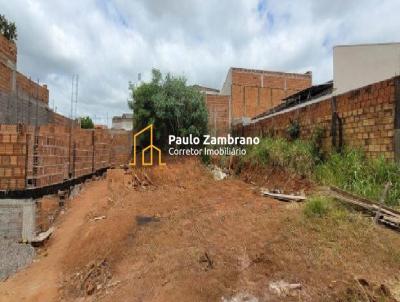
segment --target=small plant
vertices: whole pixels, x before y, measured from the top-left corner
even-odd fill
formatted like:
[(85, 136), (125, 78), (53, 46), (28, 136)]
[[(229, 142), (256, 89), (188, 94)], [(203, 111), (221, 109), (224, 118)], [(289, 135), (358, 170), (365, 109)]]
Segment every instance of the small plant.
[(4, 36), (7, 39), (12, 42), (15, 42), (17, 39), (17, 31), (15, 23), (13, 22), (8, 21), (4, 15), (0, 15), (0, 34)]
[(200, 159), (201, 157), (201, 162), (205, 165), (209, 165), (211, 163), (211, 159), (210, 155), (203, 153), (201, 153)]
[(300, 136), (300, 125), (298, 121), (299, 120), (290, 120), (289, 127), (288, 125), (287, 131), (288, 135), (291, 140), (295, 140), (299, 138)]
[(319, 162), (320, 162), (324, 159), (323, 158), (322, 141), (324, 132), (324, 129), (320, 127), (317, 127), (313, 130), (311, 138), (312, 152), (314, 155), (315, 159)]
[(311, 218), (316, 217), (321, 218), (325, 216), (330, 212), (332, 208), (331, 204), (331, 200), (325, 197), (320, 196), (316, 196), (307, 201), (303, 210), (306, 217)]

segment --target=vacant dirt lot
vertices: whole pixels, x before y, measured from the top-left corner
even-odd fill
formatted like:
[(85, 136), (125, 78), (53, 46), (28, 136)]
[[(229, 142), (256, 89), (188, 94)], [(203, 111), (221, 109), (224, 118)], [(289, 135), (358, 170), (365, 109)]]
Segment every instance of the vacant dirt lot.
[[(346, 217), (305, 218), (302, 211), (303, 205), (285, 203), (260, 196), (252, 186), (238, 179), (215, 181), (207, 170), (195, 160), (186, 160), (143, 171), (139, 169), (126, 175), (122, 170), (110, 170), (106, 179), (87, 184), (80, 195), (71, 202), (65, 214), (57, 221), (55, 234), (31, 266), (0, 284), (0, 301), (299, 301), (393, 301), (399, 286), (400, 256), (400, 235), (375, 225), (367, 218), (354, 213)], [(288, 290), (286, 284), (301, 284), (300, 288)]]

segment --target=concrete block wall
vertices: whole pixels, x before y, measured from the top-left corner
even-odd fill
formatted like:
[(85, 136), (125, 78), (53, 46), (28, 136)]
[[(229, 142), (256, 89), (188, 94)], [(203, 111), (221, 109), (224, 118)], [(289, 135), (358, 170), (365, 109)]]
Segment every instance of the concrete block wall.
[[(343, 145), (363, 149), (369, 157), (376, 157), (381, 155), (389, 159), (394, 159), (398, 153), (400, 146), (395, 150), (395, 127), (396, 112), (399, 112), (400, 86), (400, 78), (397, 77), (366, 86), (334, 97), (330, 96), (317, 101), (307, 103), (272, 114), (254, 121), (247, 126), (237, 125), (234, 129), (234, 135), (265, 136), (273, 136), (288, 137), (287, 129), (291, 121), (297, 121), (300, 126), (300, 138), (309, 140), (317, 127), (323, 131), (323, 146), (326, 152), (332, 150), (333, 144), (339, 145), (339, 135)], [(333, 112), (337, 112), (341, 124), (337, 123), (336, 130), (332, 131)]]
[(14, 124), (21, 123), (29, 125), (43, 125), (53, 123), (54, 119), (54, 113), (49, 109), (45, 103), (36, 101), (36, 100), (26, 95), (8, 94), (0, 91), (0, 124)]
[(26, 242), (30, 241), (35, 237), (36, 233), (36, 207), (35, 202), (31, 199), (21, 199), (17, 200), (11, 199), (2, 199), (0, 202), (0, 238), (11, 239), (18, 241)]

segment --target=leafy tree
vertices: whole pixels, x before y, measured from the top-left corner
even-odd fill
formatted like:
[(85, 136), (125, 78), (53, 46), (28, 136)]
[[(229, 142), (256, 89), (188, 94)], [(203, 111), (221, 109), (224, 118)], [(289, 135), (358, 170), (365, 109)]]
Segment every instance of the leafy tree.
[(0, 15), (0, 34), (2, 35), (10, 41), (15, 42), (15, 41), (17, 38), (17, 31), (15, 23), (7, 20), (4, 15)]
[[(143, 83), (137, 87), (130, 84), (131, 97), (128, 103), (134, 114), (134, 130), (139, 131), (150, 124), (154, 124), (154, 143), (161, 148), (165, 150), (168, 145), (168, 135), (182, 136), (187, 136), (191, 134), (194, 136), (201, 136), (207, 133), (207, 112), (202, 94), (192, 87), (188, 86), (185, 77), (176, 77), (170, 74), (163, 76), (159, 70), (153, 69), (151, 82), (147, 83)], [(138, 143), (148, 141), (148, 137), (142, 136)]]
[(92, 129), (94, 128), (94, 124), (92, 120), (89, 116), (85, 116), (87, 117), (82, 117), (81, 120), (81, 128), (84, 129)]

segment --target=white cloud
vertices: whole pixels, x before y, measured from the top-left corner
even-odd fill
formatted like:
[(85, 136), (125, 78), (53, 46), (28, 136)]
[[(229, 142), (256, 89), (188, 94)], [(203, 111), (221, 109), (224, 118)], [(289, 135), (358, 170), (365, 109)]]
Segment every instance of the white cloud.
[(332, 46), (336, 44), (400, 41), (400, 20), (397, 15), (400, 8), (400, 2), (396, 0), (340, 0), (336, 1), (320, 0), (285, 1), (229, 0), (212, 1), (190, 0), (183, 1), (175, 0), (91, 0), (81, 1), (41, 0), (0, 0), (3, 14), (17, 23), (19, 36), (18, 43), (18, 68), (23, 72), (48, 84), (50, 91), (50, 98), (54, 100), (60, 112), (69, 114), (72, 73), (78, 73), (80, 77), (78, 114), (103, 117), (127, 112), (128, 81), (135, 81), (139, 72), (148, 80), (152, 67), (186, 76), (190, 83), (197, 83), (214, 87), (220, 87), (230, 66), (234, 66), (298, 72), (313, 71), (315, 82), (327, 81), (332, 78)]

